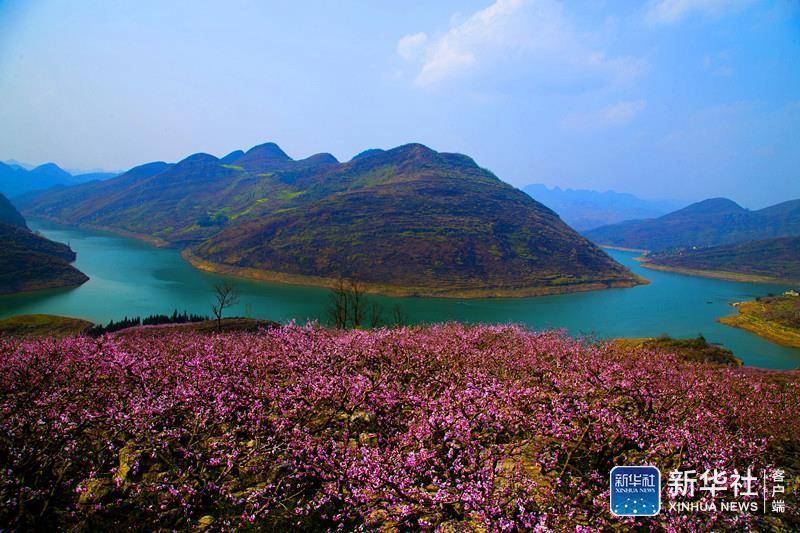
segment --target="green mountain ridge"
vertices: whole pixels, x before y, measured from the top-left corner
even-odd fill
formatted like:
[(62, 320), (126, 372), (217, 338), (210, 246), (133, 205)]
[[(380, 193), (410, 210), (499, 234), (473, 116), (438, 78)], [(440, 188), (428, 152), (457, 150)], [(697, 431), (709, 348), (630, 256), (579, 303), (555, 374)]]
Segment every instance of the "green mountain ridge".
[(342, 164), (329, 154), (317, 154), (302, 160), (293, 160), (274, 143), (264, 143), (245, 152), (235, 151), (221, 159), (209, 154), (194, 154), (175, 164), (153, 163), (135, 168), (117, 178), (28, 195), (21, 200), (25, 212), (71, 224), (110, 229), (179, 248), (199, 267), (244, 275), (328, 285), (338, 277), (357, 279), (377, 291), (464, 296), (561, 292), (637, 284), (642, 281), (562, 222), (554, 212), (502, 181), (463, 154), (439, 153), (417, 143), (386, 150), (368, 150)]
[(591, 241), (604, 245), (655, 251), (662, 251), (674, 248), (709, 247), (780, 237), (800, 235), (800, 200), (792, 200), (758, 210), (748, 210), (726, 198), (713, 198), (696, 203), (658, 218), (628, 221), (601, 227), (584, 233)]
[(800, 237), (781, 237), (735, 244), (695, 249), (684, 249), (648, 255), (646, 265), (649, 264), (676, 269), (703, 271), (711, 273), (734, 273), (742, 275), (800, 282)]

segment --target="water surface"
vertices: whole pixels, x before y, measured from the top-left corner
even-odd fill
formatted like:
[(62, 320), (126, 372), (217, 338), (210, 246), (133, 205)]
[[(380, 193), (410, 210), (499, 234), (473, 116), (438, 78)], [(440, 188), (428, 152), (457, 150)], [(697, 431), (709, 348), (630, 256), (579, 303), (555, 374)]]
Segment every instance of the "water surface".
[[(509, 322), (522, 323), (534, 328), (566, 328), (571, 334), (601, 337), (640, 337), (667, 334), (677, 337), (704, 335), (709, 341), (724, 344), (749, 365), (774, 368), (800, 368), (800, 350), (777, 345), (750, 333), (717, 323), (715, 319), (735, 312), (730, 303), (784, 291), (786, 286), (725, 281), (643, 269), (635, 260), (636, 253), (609, 250), (610, 255), (652, 282), (648, 286), (533, 298), (469, 300), (373, 297), (387, 310), (399, 303), (412, 322), (429, 322), (456, 320), (470, 322)], [(184, 262), (176, 250), (155, 248), (139, 241), (106, 233), (66, 227), (39, 220), (28, 220), (30, 227), (53, 240), (69, 243), (77, 253), (76, 266), (90, 277), (90, 281), (77, 288), (0, 297), (0, 317), (25, 313), (48, 313), (80, 317), (96, 322), (154, 313), (170, 314), (173, 309), (209, 315), (213, 285), (227, 279), (239, 290), (240, 302), (232, 313), (280, 321), (317, 319), (323, 321), (329, 296), (325, 289), (228, 278), (199, 271)]]

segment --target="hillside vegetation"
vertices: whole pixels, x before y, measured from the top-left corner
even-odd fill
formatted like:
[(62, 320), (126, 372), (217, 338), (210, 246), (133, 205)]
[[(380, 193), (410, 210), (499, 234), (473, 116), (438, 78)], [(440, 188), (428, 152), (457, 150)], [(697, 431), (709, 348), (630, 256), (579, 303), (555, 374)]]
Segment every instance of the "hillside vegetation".
[(292, 160), (273, 142), (221, 158), (197, 153), (176, 164), (156, 163), (140, 166), (114, 179), (30, 195), (22, 200), (27, 212), (67, 223), (108, 229), (184, 249), (184, 255), (198, 267), (238, 275), (296, 283), (330, 285), (338, 278), (358, 279), (374, 292), (452, 296), (477, 296), (543, 294), (638, 284), (639, 279), (561, 221), (555, 213), (504, 182), (462, 154), (438, 153), (417, 143), (388, 150), (369, 150), (342, 164), (329, 154), (319, 154), (300, 161)]
[(13, 212), (6, 210), (3, 216), (5, 220), (10, 220), (15, 223), (0, 222), (0, 279), (0, 294), (5, 294), (80, 285), (89, 278), (70, 264), (76, 258), (75, 253), (66, 245), (49, 240), (29, 230), (21, 216), (1, 194), (0, 197), (0, 207), (3, 207), (3, 200)]
[(663, 512), (654, 518), (619, 519), (608, 511), (608, 474), (617, 464), (655, 464), (664, 472), (677, 468), (697, 471), (780, 465), (789, 480), (800, 474), (799, 374), (687, 362), (664, 351), (580, 342), (555, 333), (533, 333), (516, 327), (443, 325), (431, 327), (347, 331), (291, 326), (246, 333), (211, 335), (151, 328), (129, 335), (32, 341), (0, 338), (0, 404), (0, 454), (4, 459), (0, 482), (0, 522), (12, 530), (243, 529), (268, 530), (393, 530), (490, 531), (636, 528), (673, 530), (764, 529), (794, 530), (800, 525), (796, 493), (786, 492), (786, 514), (684, 513), (669, 510), (666, 490)]
[(584, 234), (594, 242), (605, 245), (654, 251), (662, 251), (675, 248), (705, 247), (732, 244), (779, 237), (800, 235), (800, 200), (793, 200), (755, 211), (745, 209), (729, 199), (717, 198), (702, 201), (658, 218), (628, 221), (588, 231)]
[(800, 283), (800, 237), (783, 237), (778, 238), (705, 248), (681, 249), (647, 255), (643, 266), (680, 271), (709, 276), (739, 280), (764, 281), (790, 281)]
[(31, 337), (68, 337), (82, 334), (92, 327), (93, 323), (82, 319), (46, 314), (30, 314), (28, 315), (19, 315), (0, 320), (0, 336)]
[(719, 345), (709, 343), (703, 336), (685, 339), (662, 336), (653, 338), (628, 338), (614, 340), (621, 346), (663, 351), (677, 356), (684, 360), (692, 362), (712, 363), (722, 365), (738, 366), (742, 365), (742, 361), (734, 356), (731, 350)]
[(721, 323), (747, 330), (780, 344), (788, 346), (800, 347), (800, 296), (775, 296), (760, 298), (754, 301), (736, 303), (738, 314), (736, 315), (719, 319)]

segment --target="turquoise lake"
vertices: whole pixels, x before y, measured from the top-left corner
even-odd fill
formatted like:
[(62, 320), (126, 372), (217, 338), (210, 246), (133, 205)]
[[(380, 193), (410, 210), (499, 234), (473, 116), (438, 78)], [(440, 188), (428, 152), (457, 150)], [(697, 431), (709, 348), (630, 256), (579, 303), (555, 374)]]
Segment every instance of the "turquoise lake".
[[(644, 286), (535, 298), (470, 300), (372, 297), (388, 310), (398, 303), (412, 322), (436, 322), (449, 320), (495, 323), (521, 323), (535, 329), (564, 328), (574, 335), (601, 337), (640, 337), (667, 334), (677, 337), (692, 337), (703, 334), (709, 341), (724, 344), (748, 365), (784, 369), (800, 367), (800, 349), (782, 347), (747, 332), (716, 323), (716, 318), (734, 313), (730, 303), (784, 291), (786, 286), (734, 282), (681, 275), (644, 269), (635, 261), (636, 253), (609, 250), (608, 254), (652, 282)], [(0, 317), (26, 313), (47, 313), (80, 317), (99, 322), (131, 316), (159, 313), (169, 314), (174, 309), (209, 315), (213, 285), (224, 278), (196, 270), (183, 260), (177, 250), (156, 248), (139, 241), (105, 233), (59, 226), (49, 222), (30, 220), (28, 225), (51, 239), (70, 244), (77, 253), (76, 266), (92, 279), (78, 288), (0, 297)], [(280, 321), (324, 320), (329, 293), (323, 289), (226, 278), (238, 289), (240, 302), (230, 313)]]

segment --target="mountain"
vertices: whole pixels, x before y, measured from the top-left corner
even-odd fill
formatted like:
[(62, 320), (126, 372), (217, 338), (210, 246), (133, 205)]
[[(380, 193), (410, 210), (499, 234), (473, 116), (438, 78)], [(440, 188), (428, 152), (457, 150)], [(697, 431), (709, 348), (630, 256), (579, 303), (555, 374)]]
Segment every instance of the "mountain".
[(45, 189), (57, 185), (71, 184), (71, 175), (53, 163), (44, 164), (29, 170), (17, 165), (8, 165), (0, 162), (0, 193), (10, 197), (14, 197), (27, 191)]
[(18, 162), (4, 163), (0, 162), (0, 193), (10, 197), (16, 197), (31, 191), (45, 190), (56, 186), (71, 185), (88, 181), (106, 179), (117, 175), (113, 173), (97, 172), (74, 176), (54, 163), (48, 163), (29, 169), (27, 165), (19, 164)]
[(237, 159), (241, 158), (245, 153), (241, 150), (235, 150), (219, 160), (223, 163), (227, 164), (237, 160)]
[[(0, 294), (6, 294), (36, 290), (80, 285), (89, 278), (70, 264), (75, 258), (75, 253), (66, 245), (49, 240), (29, 230), (22, 217), (4, 196), (0, 195), (0, 242), (4, 243), (0, 251)], [(8, 212), (9, 206), (13, 213)]]
[(588, 238), (599, 244), (656, 251), (677, 248), (706, 247), (779, 237), (800, 235), (800, 200), (792, 200), (759, 210), (748, 210), (726, 198), (713, 198), (696, 203), (658, 218), (628, 221), (584, 232)]
[(686, 205), (682, 202), (671, 200), (645, 200), (631, 194), (612, 191), (599, 192), (594, 190), (550, 188), (541, 184), (533, 184), (525, 187), (522, 190), (560, 215), (567, 224), (580, 231), (584, 231), (628, 220), (658, 217)]
[(120, 174), (119, 172), (107, 172), (104, 171), (100, 172), (91, 172), (73, 175), (71, 179), (71, 183), (82, 183), (92, 181), (100, 181), (112, 178)]
[(40, 165), (29, 171), (29, 175), (35, 176), (39, 179), (49, 181), (55, 183), (68, 183), (72, 177), (70, 173), (64, 170), (54, 163), (46, 163), (41, 165)]
[(329, 285), (340, 277), (357, 279), (376, 292), (456, 296), (541, 294), (637, 284), (639, 279), (561, 221), (556, 214), (460, 154), (439, 153), (415, 143), (388, 150), (371, 150), (343, 164), (327, 153), (295, 161), (273, 143), (265, 143), (242, 153), (233, 152), (222, 160), (205, 153), (194, 154), (175, 164), (150, 163), (111, 179), (27, 195), (21, 201), (26, 212), (72, 224), (104, 228), (184, 249), (184, 256), (201, 268), (296, 283)]
[(24, 218), (4, 195), (0, 194), (0, 223), (23, 228), (27, 228), (27, 226)]
[(373, 148), (374, 149), (368, 149), (361, 152), (356, 155), (352, 158), (352, 160), (356, 160), (361, 158), (368, 157), (374, 155), (380, 154), (385, 152), (385, 151), (381, 149), (377, 149)]
[(26, 170), (34, 169), (35, 165), (31, 165), (27, 163), (21, 162), (14, 159), (10, 159), (10, 160), (5, 161), (5, 164), (9, 165), (9, 166), (22, 168)]
[(790, 280), (796, 282), (800, 281), (800, 237), (781, 237), (777, 238), (704, 248), (676, 250), (648, 255), (644, 266), (660, 269), (683, 271), (710, 276), (733, 278), (744, 277), (763, 278), (771, 280)]

